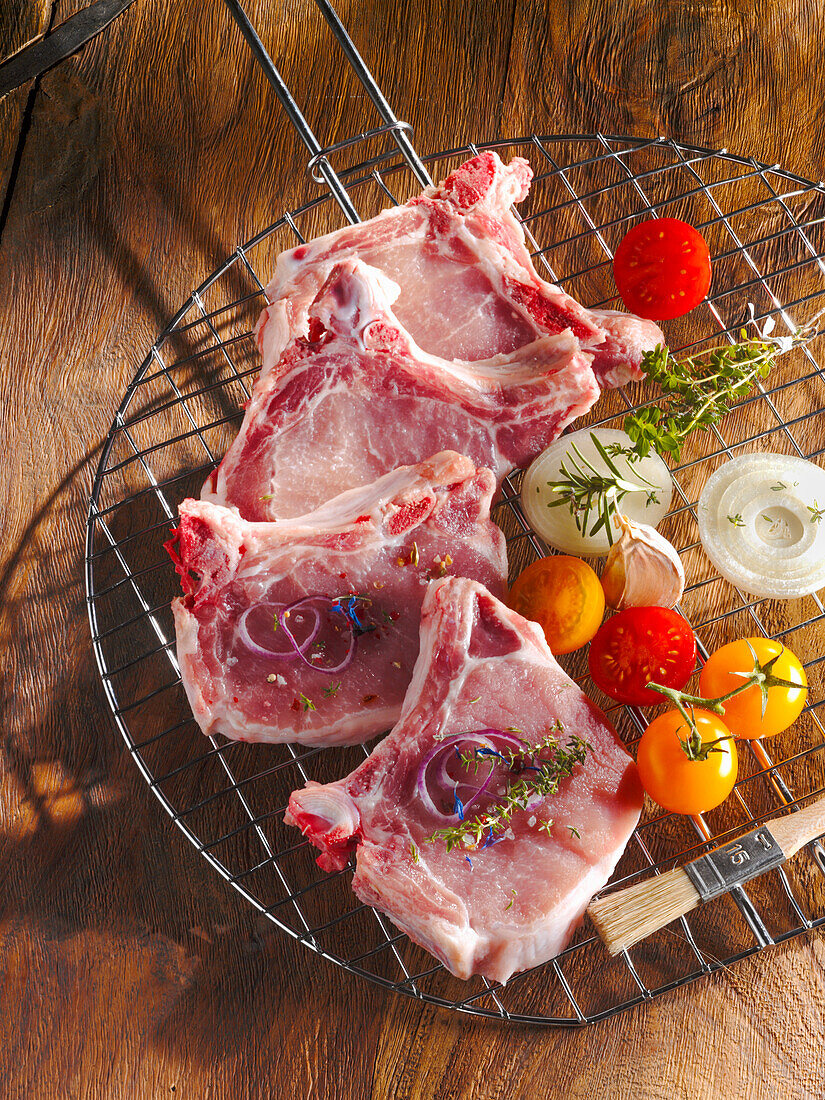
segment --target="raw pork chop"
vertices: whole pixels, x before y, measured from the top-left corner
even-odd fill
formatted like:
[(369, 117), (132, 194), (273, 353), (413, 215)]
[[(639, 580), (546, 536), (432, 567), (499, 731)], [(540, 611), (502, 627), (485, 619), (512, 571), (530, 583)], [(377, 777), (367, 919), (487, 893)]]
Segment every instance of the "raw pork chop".
[(588, 361), (570, 331), (542, 338), (515, 351), (475, 364), (444, 360), (421, 351), (390, 310), (399, 288), (375, 270), (354, 259), (335, 266), (311, 309), (311, 339), (298, 338), (286, 349), (277, 367), (258, 379), (239, 433), (217, 470), (208, 477), (201, 497), (237, 507), (245, 519), (258, 520), (299, 516), (336, 494), (371, 481), (402, 463), (411, 463), (447, 447), (494, 471), (498, 482), (515, 467), (529, 462), (597, 399), (599, 390)]
[[(310, 785), (292, 794), (286, 818), (323, 851), (317, 862), (327, 871), (341, 868), (355, 848), (354, 892), (364, 902), (382, 909), (409, 936), (439, 958), (452, 973), (464, 979), (475, 973), (504, 982), (514, 973), (551, 958), (564, 948), (593, 894), (608, 880), (638, 819), (643, 799), (635, 765), (606, 719), (556, 663), (539, 628), (502, 604), (480, 585), (462, 577), (431, 583), (422, 611), (421, 648), (397, 726), (362, 765), (341, 782)], [(478, 771), (461, 763), (457, 751), (494, 730), (513, 729), (534, 746), (560, 721), (563, 728), (555, 734), (563, 745), (576, 735), (588, 741), (592, 749), (553, 795), (539, 796), (511, 816), (506, 832), (484, 833), (480, 847), (461, 844), (448, 851), (444, 839), (428, 840), (443, 824), (437, 791), (427, 788), (432, 808), (426, 805), (419, 784), (423, 764), (438, 777), (442, 761), (454, 777), (462, 767), (465, 783), (481, 784), (492, 759), (502, 785), (519, 779), (504, 761), (484, 749)], [(501, 798), (494, 785), (472, 808), (466, 795), (465, 822)], [(465, 735), (455, 750), (449, 738)], [(523, 766), (520, 775), (536, 774)], [(507, 733), (498, 740), (505, 750)]]
[(440, 185), (428, 189), (405, 205), (386, 210), (372, 220), (328, 234), (281, 254), (266, 293), (272, 304), (263, 311), (256, 329), (266, 371), (275, 364), (292, 337), (307, 334), (309, 309), (334, 263), (354, 256), (382, 271), (402, 288), (394, 312), (421, 349), (442, 358), (476, 361), (516, 350), (540, 337), (569, 328), (593, 355), (593, 371), (603, 387), (613, 387), (640, 376), (640, 355), (665, 340), (656, 324), (627, 314), (585, 309), (558, 287), (538, 277), (525, 243), (523, 230), (509, 206), (526, 198), (533, 174), (526, 159), (516, 157), (506, 167), (495, 152), (484, 152), (462, 165)]
[[(418, 650), (420, 609), (429, 578), (454, 570), (479, 579), (501, 593), (506, 581), (507, 565), (503, 535), (488, 517), (495, 484), (492, 474), (453, 452), (444, 452), (419, 465), (399, 468), (369, 486), (343, 494), (308, 516), (276, 523), (245, 523), (234, 510), (190, 499), (182, 503), (173, 552), (186, 595), (174, 601), (178, 659), (189, 701), (202, 731), (247, 741), (322, 743), (358, 743), (386, 730), (397, 720)], [(292, 632), (298, 646), (309, 639), (302, 660), (274, 624), (276, 612), (308, 595), (318, 597), (291, 613)], [(341, 664), (351, 643), (355, 646), (351, 664), (334, 674), (320, 670)], [(317, 616), (318, 632), (309, 640)]]

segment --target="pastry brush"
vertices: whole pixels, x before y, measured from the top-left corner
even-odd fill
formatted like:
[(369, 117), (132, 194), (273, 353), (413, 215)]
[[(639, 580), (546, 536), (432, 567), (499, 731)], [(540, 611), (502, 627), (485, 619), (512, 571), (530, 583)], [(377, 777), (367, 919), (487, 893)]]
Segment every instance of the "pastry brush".
[(825, 797), (792, 814), (774, 819), (684, 865), (645, 881), (593, 901), (587, 910), (610, 955), (616, 955), (702, 904), (715, 898), (780, 865), (806, 844), (825, 833)]

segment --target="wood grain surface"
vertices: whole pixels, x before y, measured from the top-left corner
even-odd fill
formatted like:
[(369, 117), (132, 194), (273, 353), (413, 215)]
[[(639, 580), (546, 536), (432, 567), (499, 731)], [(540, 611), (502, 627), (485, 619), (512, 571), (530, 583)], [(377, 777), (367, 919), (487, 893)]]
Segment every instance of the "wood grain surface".
[[(583, 1030), (541, 1030), (468, 1019), (382, 991), (297, 947), (225, 885), (170, 823), (134, 767), (112, 725), (92, 654), (83, 596), (84, 515), (102, 441), (127, 384), (157, 332), (189, 293), (234, 247), (281, 213), (318, 193), (304, 170), (305, 156), (219, 0), (141, 0), (77, 55), (0, 102), (0, 403), (2, 555), (0, 566), (0, 657), (3, 679), (0, 780), (0, 1096), (45, 1098), (265, 1097), (337, 1100), (612, 1098), (822, 1097), (825, 1093), (825, 937), (816, 932)], [(412, 122), (421, 153), (535, 131), (658, 134), (777, 162), (814, 180), (825, 176), (823, 35), (825, 4), (809, 0), (342, 0), (338, 10), (399, 116)], [(347, 71), (310, 0), (249, 0), (249, 14), (323, 142), (376, 124), (366, 95)], [(0, 12), (0, 56), (83, 5), (76, 0), (8, 1)], [(821, 630), (805, 643), (822, 648)]]

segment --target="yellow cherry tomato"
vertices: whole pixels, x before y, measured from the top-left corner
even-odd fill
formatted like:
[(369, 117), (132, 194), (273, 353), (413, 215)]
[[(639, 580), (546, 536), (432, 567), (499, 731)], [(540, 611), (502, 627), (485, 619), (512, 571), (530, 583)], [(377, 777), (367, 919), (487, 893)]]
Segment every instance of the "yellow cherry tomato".
[(690, 760), (680, 742), (688, 739), (689, 731), (683, 716), (676, 710), (666, 712), (657, 717), (646, 729), (637, 747), (637, 764), (641, 781), (648, 795), (666, 810), (677, 813), (690, 814), (702, 813), (719, 805), (732, 791), (737, 777), (738, 761), (735, 742), (724, 722), (711, 712), (696, 709), (693, 714), (703, 744), (724, 738), (704, 760)]
[(771, 669), (772, 674), (797, 686), (792, 687), (776, 686), (768, 689), (766, 709), (762, 715), (762, 691), (755, 685), (724, 703), (724, 721), (736, 737), (750, 739), (773, 736), (789, 727), (799, 716), (804, 706), (807, 694), (807, 680), (803, 666), (796, 656), (779, 642), (763, 638), (750, 638), (728, 644), (713, 653), (702, 669), (699, 681), (699, 693), (704, 699), (718, 698), (742, 684), (743, 680), (754, 669), (754, 652), (760, 665), (764, 667), (773, 657), (777, 658)]
[(515, 611), (541, 625), (551, 651), (557, 655), (571, 652), (585, 645), (596, 633), (604, 615), (605, 603), (602, 586), (594, 570), (582, 560), (571, 556), (555, 555), (534, 562), (518, 576), (510, 591), (509, 604)]

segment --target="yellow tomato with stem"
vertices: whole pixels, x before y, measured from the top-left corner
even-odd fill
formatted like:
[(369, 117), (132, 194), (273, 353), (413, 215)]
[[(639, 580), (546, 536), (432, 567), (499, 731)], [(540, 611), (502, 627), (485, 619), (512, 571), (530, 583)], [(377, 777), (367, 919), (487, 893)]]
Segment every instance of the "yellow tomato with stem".
[(804, 668), (798, 658), (780, 642), (764, 638), (747, 638), (728, 644), (715, 651), (704, 665), (699, 678), (699, 694), (706, 699), (718, 699), (738, 687), (753, 673), (756, 663), (773, 677), (785, 683), (766, 687), (767, 699), (763, 710), (763, 692), (757, 684), (723, 702), (725, 723), (736, 737), (750, 739), (773, 736), (789, 727), (799, 716), (804, 706), (807, 694), (807, 680)]
[(646, 729), (637, 747), (637, 764), (642, 785), (649, 796), (665, 809), (671, 812), (693, 815), (707, 811), (719, 805), (731, 793), (737, 778), (738, 760), (735, 742), (725, 723), (716, 715), (700, 709), (690, 710), (703, 746), (709, 746), (704, 751), (704, 759), (690, 759), (683, 742), (689, 741), (691, 732), (682, 714), (677, 710), (670, 710), (658, 716)]
[(568, 653), (580, 648), (590, 641), (597, 631), (604, 615), (605, 605), (604, 593), (598, 577), (592, 568), (579, 558), (565, 555), (552, 555), (534, 562), (518, 576), (510, 591), (509, 604), (516, 612), (541, 625), (551, 651), (556, 655)]

